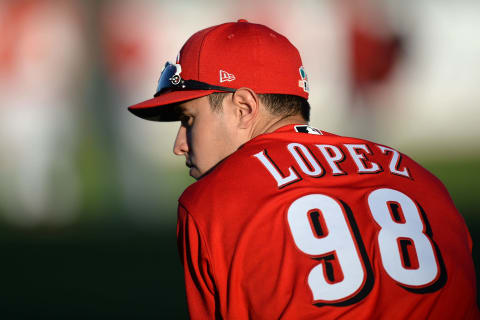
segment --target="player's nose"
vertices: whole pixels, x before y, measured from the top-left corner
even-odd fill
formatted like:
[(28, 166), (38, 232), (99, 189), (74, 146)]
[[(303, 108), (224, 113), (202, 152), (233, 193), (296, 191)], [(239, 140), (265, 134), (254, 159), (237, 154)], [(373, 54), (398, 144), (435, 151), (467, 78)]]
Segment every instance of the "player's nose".
[(187, 142), (186, 129), (185, 127), (181, 125), (179, 129), (174, 143), (173, 152), (176, 155), (183, 155), (187, 153), (188, 151), (188, 146)]

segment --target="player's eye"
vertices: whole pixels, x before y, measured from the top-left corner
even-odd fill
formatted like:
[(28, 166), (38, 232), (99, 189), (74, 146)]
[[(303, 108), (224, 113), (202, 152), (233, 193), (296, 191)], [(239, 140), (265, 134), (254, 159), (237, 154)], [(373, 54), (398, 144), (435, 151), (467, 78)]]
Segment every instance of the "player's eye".
[(193, 119), (191, 116), (184, 115), (183, 114), (180, 118), (181, 125), (185, 127), (188, 127), (192, 125)]

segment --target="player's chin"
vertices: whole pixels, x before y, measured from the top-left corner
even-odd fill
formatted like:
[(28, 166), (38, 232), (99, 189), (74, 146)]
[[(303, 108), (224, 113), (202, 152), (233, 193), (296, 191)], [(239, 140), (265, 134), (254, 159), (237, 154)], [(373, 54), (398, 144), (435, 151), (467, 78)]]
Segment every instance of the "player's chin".
[(202, 176), (202, 175), (198, 169), (195, 166), (191, 166), (189, 170), (189, 175), (193, 178), (197, 180)]

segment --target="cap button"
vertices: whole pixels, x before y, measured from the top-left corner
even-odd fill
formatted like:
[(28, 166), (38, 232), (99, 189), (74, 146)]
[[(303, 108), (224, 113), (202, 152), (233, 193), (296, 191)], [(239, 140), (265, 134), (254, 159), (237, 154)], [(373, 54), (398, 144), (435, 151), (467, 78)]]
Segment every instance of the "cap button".
[(249, 22), (245, 19), (241, 19), (237, 20), (238, 23), (242, 22), (246, 23)]

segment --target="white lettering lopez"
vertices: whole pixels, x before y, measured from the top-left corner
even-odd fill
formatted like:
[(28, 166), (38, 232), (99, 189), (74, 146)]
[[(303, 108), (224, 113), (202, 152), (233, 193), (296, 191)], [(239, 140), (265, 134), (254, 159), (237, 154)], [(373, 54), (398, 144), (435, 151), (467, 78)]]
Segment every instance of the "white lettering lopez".
[[(291, 165), (287, 167), (288, 175), (284, 175), (274, 161), (268, 154), (266, 149), (252, 156), (259, 160), (276, 182), (278, 187), (281, 188), (303, 179), (293, 165), (296, 164), (300, 169), (303, 174), (312, 177), (321, 177), (329, 172), (334, 176), (344, 175), (348, 174), (345, 170), (340, 167), (340, 163), (348, 159), (352, 160), (355, 166), (357, 174), (375, 174), (383, 171), (381, 165), (367, 158), (374, 154), (366, 144), (345, 144), (336, 146), (325, 144), (316, 144), (314, 150), (318, 150), (315, 154), (308, 146), (298, 143), (289, 143), (286, 149), (291, 155), (294, 161)], [(397, 151), (391, 148), (379, 145), (373, 145), (380, 150), (381, 154), (387, 156), (389, 173), (408, 178), (411, 178), (409, 169), (401, 164), (401, 154)], [(325, 170), (318, 158), (323, 159), (329, 170)], [(346, 152), (341, 149), (345, 148)]]

